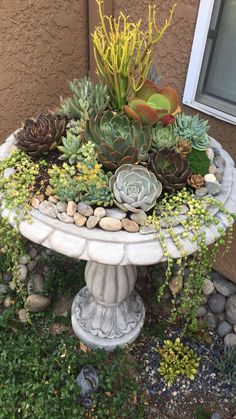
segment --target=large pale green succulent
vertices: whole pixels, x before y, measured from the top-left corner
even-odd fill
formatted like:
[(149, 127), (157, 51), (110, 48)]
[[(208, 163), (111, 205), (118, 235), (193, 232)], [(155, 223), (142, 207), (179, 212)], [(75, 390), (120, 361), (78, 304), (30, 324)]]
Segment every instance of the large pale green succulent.
[(106, 168), (110, 170), (115, 170), (124, 164), (128, 163), (133, 164), (143, 160), (147, 159), (147, 153), (151, 145), (151, 137), (150, 128), (142, 126), (141, 122), (135, 121), (130, 121), (128, 117), (124, 114), (115, 114), (111, 111), (107, 111), (102, 115), (98, 114), (94, 119), (90, 119), (87, 123), (87, 128), (83, 135), (87, 141), (91, 140), (95, 144), (99, 162)]
[(74, 81), (69, 82), (69, 86), (73, 96), (62, 101), (60, 110), (60, 114), (69, 118), (73, 118), (80, 119), (84, 121), (95, 116), (99, 112), (103, 112), (109, 105), (110, 99), (106, 85), (96, 84), (86, 77), (85, 77), (80, 80), (75, 79)]
[(176, 120), (173, 126), (176, 134), (180, 137), (185, 138), (190, 140), (192, 144), (192, 147), (200, 151), (205, 151), (209, 147), (210, 141), (207, 133), (209, 128), (208, 121), (203, 120), (199, 119), (198, 115), (190, 116), (192, 115), (186, 115), (182, 113), (177, 115), (176, 116)]
[(154, 174), (142, 166), (137, 165), (125, 164), (116, 170), (115, 174), (110, 178), (110, 188), (114, 195), (114, 201), (117, 206), (125, 211), (138, 212), (142, 210), (147, 211), (155, 206), (157, 198), (159, 197), (162, 191), (162, 185), (156, 178)]
[(151, 147), (153, 151), (163, 148), (171, 148), (175, 147), (179, 140), (179, 136), (174, 132), (173, 125), (162, 126), (164, 125), (160, 122), (152, 129), (152, 145)]

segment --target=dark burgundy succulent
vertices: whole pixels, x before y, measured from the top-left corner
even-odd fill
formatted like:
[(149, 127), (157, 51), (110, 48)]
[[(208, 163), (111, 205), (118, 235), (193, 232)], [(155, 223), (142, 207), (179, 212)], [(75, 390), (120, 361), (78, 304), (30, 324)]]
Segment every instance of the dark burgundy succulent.
[(39, 155), (45, 152), (50, 150), (55, 149), (60, 142), (63, 135), (65, 133), (66, 119), (57, 114), (51, 113), (42, 113), (36, 118), (30, 118), (26, 119), (24, 123), (23, 128), (19, 130), (17, 134), (16, 133), (17, 146), (29, 154), (33, 156)]

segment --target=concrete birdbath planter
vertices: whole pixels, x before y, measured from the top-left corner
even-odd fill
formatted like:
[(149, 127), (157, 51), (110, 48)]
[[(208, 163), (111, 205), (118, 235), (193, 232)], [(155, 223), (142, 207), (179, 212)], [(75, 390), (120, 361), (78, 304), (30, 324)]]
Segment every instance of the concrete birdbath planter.
[[(139, 334), (144, 323), (145, 313), (144, 305), (141, 298), (135, 290), (135, 284), (137, 276), (137, 266), (155, 264), (167, 260), (157, 234), (144, 229), (143, 233), (150, 234), (131, 233), (124, 231), (110, 232), (98, 228), (90, 229), (72, 224), (67, 224), (56, 218), (51, 218), (43, 214), (39, 210), (33, 209), (30, 211), (31, 221), (22, 221), (19, 226), (20, 232), (25, 238), (70, 257), (86, 260), (85, 279), (87, 285), (75, 296), (72, 308), (72, 324), (75, 334), (87, 345), (92, 348), (103, 348), (111, 350), (118, 346), (123, 346), (134, 341)], [(217, 197), (230, 212), (236, 212), (236, 172), (233, 161), (227, 152), (223, 150), (219, 143), (211, 138), (211, 145), (225, 161), (225, 167), (220, 192)], [(206, 236), (206, 244), (209, 245), (214, 242), (219, 235), (218, 228), (227, 229), (229, 225), (226, 215), (216, 208), (210, 210), (219, 221), (217, 228), (203, 226)], [(169, 254), (175, 259), (180, 257), (179, 251), (165, 228), (161, 230), (165, 234)], [(0, 148), (0, 159), (7, 158), (15, 142), (14, 136), (12, 134)], [(197, 244), (192, 242), (188, 236), (183, 242), (185, 252), (189, 255), (197, 251)], [(15, 211), (4, 208), (2, 212), (2, 217), (8, 217), (11, 224), (15, 225)], [(183, 226), (180, 224), (172, 228), (178, 237), (183, 231)]]

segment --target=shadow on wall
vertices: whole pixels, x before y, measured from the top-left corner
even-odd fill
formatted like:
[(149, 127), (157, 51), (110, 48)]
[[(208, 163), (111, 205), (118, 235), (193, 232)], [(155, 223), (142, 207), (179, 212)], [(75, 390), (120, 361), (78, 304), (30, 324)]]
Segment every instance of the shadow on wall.
[(57, 0), (56, 5), (52, 2), (43, 0), (0, 0), (0, 25), (1, 29), (0, 50), (0, 92), (1, 96), (0, 109), (0, 142), (4, 141), (7, 135), (18, 127), (25, 118), (58, 105), (60, 96), (68, 94), (67, 80), (81, 77), (88, 73), (88, 23), (87, 0)]

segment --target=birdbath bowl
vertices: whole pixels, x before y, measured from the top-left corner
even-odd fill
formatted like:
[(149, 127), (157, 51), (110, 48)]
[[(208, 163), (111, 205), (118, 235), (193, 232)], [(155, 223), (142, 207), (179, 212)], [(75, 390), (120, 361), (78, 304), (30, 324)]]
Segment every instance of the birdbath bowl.
[[(129, 233), (124, 231), (114, 232), (104, 231), (98, 228), (91, 230), (71, 224), (66, 224), (56, 219), (51, 219), (33, 208), (30, 212), (32, 219), (31, 223), (24, 221), (20, 223), (20, 231), (23, 236), (33, 242), (70, 257), (87, 261), (85, 272), (86, 286), (80, 290), (74, 299), (72, 307), (72, 327), (78, 338), (91, 348), (104, 348), (111, 351), (118, 346), (122, 347), (136, 339), (140, 332), (144, 322), (145, 312), (143, 301), (135, 289), (135, 284), (137, 276), (137, 266), (155, 264), (166, 260), (157, 234), (142, 235), (138, 233)], [(233, 160), (217, 141), (211, 138), (211, 146), (218, 148), (226, 163), (221, 191), (216, 198), (223, 203), (225, 208), (236, 213), (236, 171)], [(219, 227), (226, 229), (229, 225), (226, 215), (217, 208), (212, 208), (211, 211), (219, 221), (218, 226), (203, 226), (206, 236), (206, 243), (210, 246), (219, 236)], [(179, 252), (167, 231), (163, 228), (169, 253), (172, 258), (180, 258)], [(185, 252), (189, 255), (197, 251), (197, 242), (192, 242), (190, 235), (182, 241)], [(12, 134), (0, 148), (0, 159), (8, 156), (10, 149), (14, 143), (14, 137)], [(8, 216), (11, 224), (15, 225), (14, 217), (16, 212), (6, 209), (2, 209), (2, 217)], [(182, 224), (172, 228), (177, 236), (184, 231)]]

